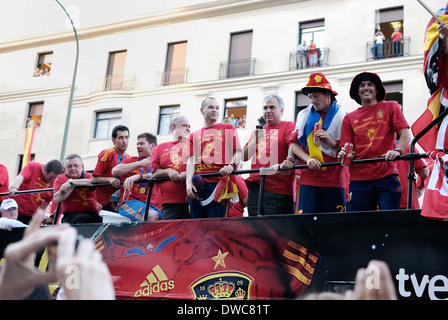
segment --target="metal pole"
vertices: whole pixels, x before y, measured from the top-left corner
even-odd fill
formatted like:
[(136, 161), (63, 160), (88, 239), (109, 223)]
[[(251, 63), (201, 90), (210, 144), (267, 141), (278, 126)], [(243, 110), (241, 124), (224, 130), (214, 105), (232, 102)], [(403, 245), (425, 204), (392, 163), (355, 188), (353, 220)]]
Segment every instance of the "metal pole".
[(79, 44), (77, 32), (73, 22), (70, 16), (62, 4), (57, 0), (55, 0), (57, 4), (61, 7), (67, 16), (70, 21), (72, 25), (75, 36), (76, 44), (76, 54), (74, 70), (71, 88), (70, 96), (68, 106), (65, 126), (63, 140), (60, 157), (60, 160), (63, 161), (65, 157), (65, 152), (66, 146), (69, 127), (71, 114), (72, 105), (75, 87), (76, 77), (78, 65), (79, 51)]
[(259, 170), (261, 180), (260, 180), (258, 204), (257, 211), (257, 216), (262, 216), (262, 209), (264, 197), (264, 191), (265, 181), (268, 169), (269, 168), (260, 168), (260, 172)]

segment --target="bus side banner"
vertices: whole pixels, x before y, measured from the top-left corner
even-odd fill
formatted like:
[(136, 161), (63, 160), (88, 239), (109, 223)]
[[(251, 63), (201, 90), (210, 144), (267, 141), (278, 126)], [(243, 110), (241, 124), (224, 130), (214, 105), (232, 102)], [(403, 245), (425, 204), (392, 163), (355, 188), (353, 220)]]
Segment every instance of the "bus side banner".
[[(79, 233), (91, 238), (107, 264), (112, 275), (117, 299), (250, 300), (281, 299), (298, 299), (309, 293), (326, 291), (341, 292), (352, 287), (359, 268), (366, 267), (371, 260), (383, 260), (389, 265), (399, 299), (439, 300), (448, 298), (448, 222), (431, 220), (421, 216), (418, 210), (308, 215), (248, 217), (238, 218), (173, 220), (148, 222), (75, 225)], [(15, 231), (0, 231), (0, 238), (2, 243), (1, 254), (9, 237), (16, 242)], [(373, 272), (371, 281), (376, 282)]]

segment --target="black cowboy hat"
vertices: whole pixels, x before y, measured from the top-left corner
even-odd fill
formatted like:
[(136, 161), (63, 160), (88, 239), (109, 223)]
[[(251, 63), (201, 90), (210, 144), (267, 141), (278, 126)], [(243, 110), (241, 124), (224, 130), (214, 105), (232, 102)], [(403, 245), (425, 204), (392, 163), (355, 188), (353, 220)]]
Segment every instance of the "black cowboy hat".
[(352, 81), (350, 89), (350, 97), (356, 101), (357, 103), (361, 105), (361, 100), (359, 96), (359, 87), (362, 81), (371, 81), (375, 86), (377, 90), (377, 101), (379, 102), (385, 99), (386, 93), (383, 83), (380, 78), (376, 73), (368, 72), (363, 72), (354, 77)]

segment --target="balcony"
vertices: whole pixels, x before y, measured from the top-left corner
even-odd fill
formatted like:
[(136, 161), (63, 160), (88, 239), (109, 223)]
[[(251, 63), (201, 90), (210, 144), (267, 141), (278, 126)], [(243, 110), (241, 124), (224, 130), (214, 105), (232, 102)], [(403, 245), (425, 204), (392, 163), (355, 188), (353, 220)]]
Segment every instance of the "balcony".
[(92, 84), (91, 93), (99, 92), (104, 91), (130, 91), (135, 89), (137, 81), (137, 79), (135, 76), (123, 75), (109, 75), (102, 78), (92, 80)]
[(220, 79), (224, 79), (236, 77), (252, 76), (256, 73), (254, 73), (256, 58), (250, 58), (252, 59), (234, 60), (235, 61), (222, 62), (220, 65), (220, 71), (219, 75)]
[(369, 61), (391, 58), (397, 57), (410, 56), (410, 37), (404, 37), (401, 42), (393, 43), (392, 40), (385, 40), (383, 44), (382, 49), (374, 47), (375, 43), (373, 42), (367, 42), (366, 47), (366, 60)]
[(189, 70), (188, 68), (180, 68), (178, 69), (166, 70), (162, 72), (158, 72), (157, 75), (158, 78), (157, 83), (158, 83), (162, 86), (178, 85), (187, 83), (187, 81)]
[[(290, 53), (289, 65), (289, 69), (290, 71), (294, 70), (305, 69), (310, 68), (309, 58), (309, 54), (305, 54), (305, 63), (302, 65), (300, 61), (301, 56), (296, 52), (291, 52), (293, 53)], [(316, 66), (321, 67), (328, 66), (329, 48), (318, 48), (318, 65)]]

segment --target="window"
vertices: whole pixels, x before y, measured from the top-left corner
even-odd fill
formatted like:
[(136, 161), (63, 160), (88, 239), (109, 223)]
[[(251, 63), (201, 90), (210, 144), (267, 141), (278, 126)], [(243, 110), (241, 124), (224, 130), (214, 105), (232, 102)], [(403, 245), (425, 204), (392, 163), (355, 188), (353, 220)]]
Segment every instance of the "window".
[[(376, 27), (375, 34), (379, 29), (384, 35), (385, 39), (383, 47), (382, 57), (403, 56), (403, 44), (402, 39), (404, 22), (404, 18), (403, 7), (397, 7), (395, 8), (381, 9), (376, 12)], [(393, 37), (395, 31), (401, 32), (401, 38), (397, 37)], [(397, 40), (399, 39), (399, 41), (394, 41), (394, 39)]]
[(296, 97), (295, 116), (294, 121), (296, 120), (298, 113), (307, 107), (311, 103), (309, 97), (301, 92), (296, 92)]
[(163, 74), (162, 85), (171, 85), (182, 84), (186, 82), (186, 78), (187, 72), (185, 67), (187, 46), (187, 41), (181, 42), (168, 44), (167, 58), (166, 61), (165, 71)]
[[(18, 175), (23, 168), (23, 161), (24, 155), (22, 154), (20, 155), (19, 156), (19, 162), (17, 174)], [(35, 158), (35, 154), (33, 153), (31, 154), (30, 155), (30, 159), (28, 163), (33, 162)]]
[(308, 49), (306, 54), (305, 61), (301, 61), (300, 67), (303, 68), (309, 67), (324, 66), (328, 65), (328, 49), (325, 48), (325, 22), (322, 18), (321, 20), (317, 20), (299, 23), (299, 44), (305, 45), (309, 48), (311, 44), (315, 44), (315, 49)]
[(124, 51), (110, 52), (107, 72), (105, 84), (105, 91), (114, 90), (123, 90), (124, 86), (124, 79), (125, 81), (124, 75), (127, 51), (125, 49)]
[(227, 73), (227, 77), (246, 76), (253, 74), (253, 65), (251, 57), (252, 53), (252, 45), (253, 31), (247, 31), (243, 32), (231, 34), (231, 40), (230, 47), (228, 68)]
[(121, 117), (122, 113), (121, 109), (116, 111), (98, 112), (96, 115), (95, 129), (93, 138), (98, 139), (104, 138), (108, 138), (112, 136), (112, 129), (117, 125), (121, 124)]
[(402, 110), (403, 110), (403, 82), (401, 81), (395, 81), (397, 82), (392, 82), (384, 83), (384, 85), (386, 92), (386, 100), (390, 100), (395, 101), (399, 104)]
[(325, 22), (322, 18), (322, 20), (318, 20), (306, 22), (301, 22), (299, 25), (299, 44), (305, 41), (308, 46), (313, 40), (317, 47), (321, 48), (325, 47)]
[(42, 118), (44, 103), (42, 102), (39, 102), (35, 103), (30, 103), (27, 118), (26, 127), (40, 127)]
[(164, 107), (160, 107), (159, 122), (158, 129), (157, 133), (160, 135), (169, 135), (170, 133), (170, 123), (173, 118), (179, 115), (180, 107), (181, 106), (162, 106)]
[(51, 72), (51, 68), (53, 55), (53, 52), (49, 52), (45, 53), (39, 53), (37, 58), (37, 62), (33, 76), (36, 77), (45, 76), (49, 76)]
[(223, 122), (231, 123), (237, 128), (245, 128), (246, 124), (247, 101), (247, 97), (244, 98), (234, 99), (224, 101), (225, 103), (224, 118)]

